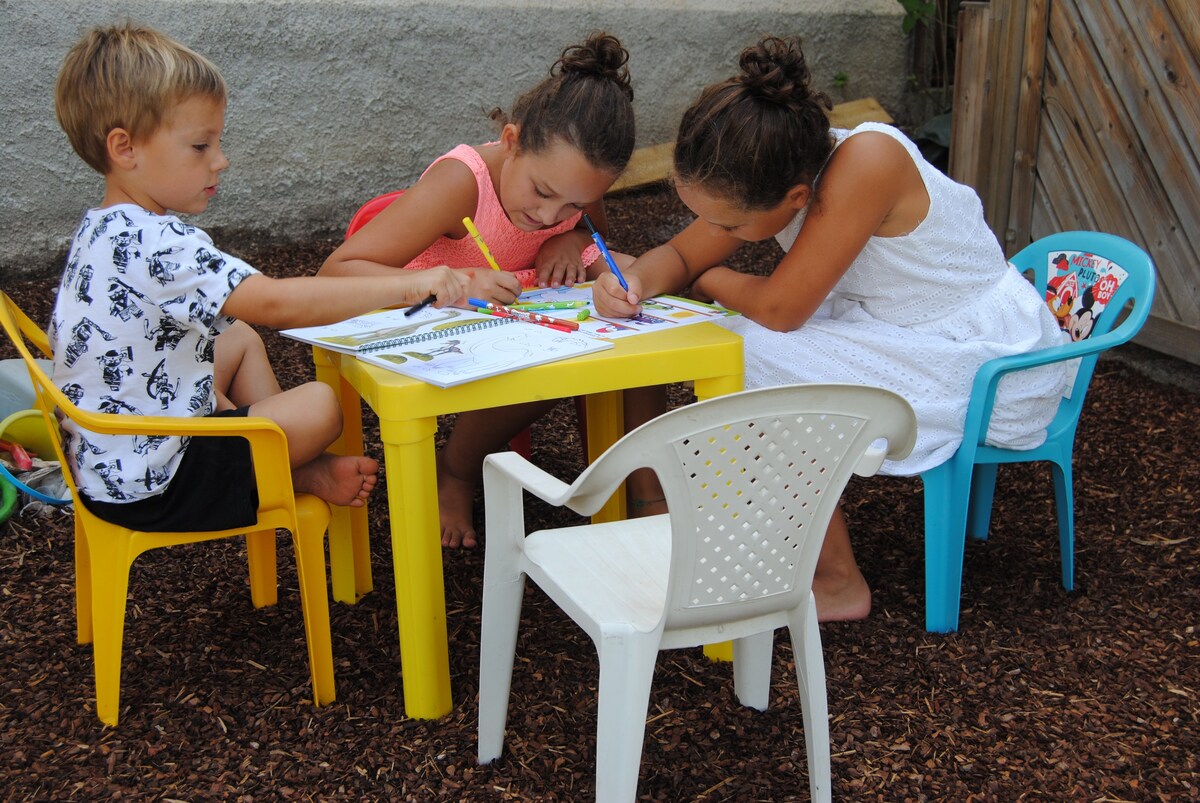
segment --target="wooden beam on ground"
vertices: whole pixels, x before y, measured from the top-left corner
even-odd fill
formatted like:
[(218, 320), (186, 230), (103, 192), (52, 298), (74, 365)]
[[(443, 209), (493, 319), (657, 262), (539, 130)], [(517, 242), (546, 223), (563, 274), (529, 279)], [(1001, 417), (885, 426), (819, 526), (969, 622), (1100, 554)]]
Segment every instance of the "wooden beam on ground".
[[(673, 167), (673, 141), (637, 149), (633, 154), (626, 169), (610, 189), (610, 193), (641, 187), (667, 179), (670, 175)], [(839, 128), (852, 128), (864, 122), (893, 123), (893, 119), (883, 107), (873, 98), (864, 98), (835, 105), (829, 116), (832, 126)]]
[(671, 173), (673, 166), (673, 155), (674, 141), (637, 149), (632, 155), (627, 168), (610, 189), (610, 193), (634, 188), (665, 180)]
[(836, 128), (851, 129), (862, 123), (873, 122), (890, 124), (895, 122), (889, 113), (873, 98), (863, 98), (857, 100), (836, 104), (829, 114), (831, 125)]

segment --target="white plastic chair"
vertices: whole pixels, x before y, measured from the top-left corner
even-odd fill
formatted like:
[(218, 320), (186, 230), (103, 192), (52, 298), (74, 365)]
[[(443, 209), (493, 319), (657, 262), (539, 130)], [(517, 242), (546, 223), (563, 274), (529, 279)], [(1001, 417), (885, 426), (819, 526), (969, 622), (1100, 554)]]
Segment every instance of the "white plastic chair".
[[(658, 651), (733, 640), (735, 692), (742, 703), (760, 710), (767, 708), (774, 629), (787, 626), (791, 636), (800, 691), (812, 800), (830, 800), (830, 761), (824, 667), (811, 583), (826, 528), (850, 474), (873, 475), (885, 458), (900, 459), (911, 451), (917, 426), (912, 410), (900, 396), (877, 388), (843, 385), (794, 385), (731, 394), (677, 409), (625, 435), (568, 486), (512, 452), (489, 455), (484, 465), (486, 540), (480, 671), (479, 762), (488, 763), (501, 754), (524, 585), (526, 575), (593, 638), (599, 656), (596, 798), (603, 801), (635, 799), (653, 671)], [(522, 490), (588, 517), (599, 509), (631, 471), (650, 466), (660, 478), (670, 512), (654, 517), (525, 533)]]

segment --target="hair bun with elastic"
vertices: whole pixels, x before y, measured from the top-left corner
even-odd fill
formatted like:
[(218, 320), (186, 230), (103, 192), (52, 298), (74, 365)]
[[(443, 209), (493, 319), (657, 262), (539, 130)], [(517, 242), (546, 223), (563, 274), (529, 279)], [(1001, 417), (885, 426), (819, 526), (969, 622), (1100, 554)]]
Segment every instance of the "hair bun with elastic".
[(747, 92), (757, 98), (782, 105), (816, 100), (820, 102), (823, 93), (814, 93), (809, 86), (811, 75), (803, 54), (798, 37), (780, 37), (768, 36), (742, 51), (739, 60), (741, 75), (737, 78)]
[(585, 42), (565, 48), (551, 73), (561, 72), (565, 75), (573, 73), (598, 77), (613, 81), (631, 101), (634, 96), (627, 66), (629, 54), (616, 37), (604, 32), (596, 32), (589, 35)]

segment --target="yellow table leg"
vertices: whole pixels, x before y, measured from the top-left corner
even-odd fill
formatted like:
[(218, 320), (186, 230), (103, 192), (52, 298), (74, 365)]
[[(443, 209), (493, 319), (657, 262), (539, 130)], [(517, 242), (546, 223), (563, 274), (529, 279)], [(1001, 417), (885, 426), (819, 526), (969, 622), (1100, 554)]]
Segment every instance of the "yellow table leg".
[[(736, 378), (724, 377), (695, 381), (695, 390), (698, 400), (702, 400), (741, 391), (744, 387), (743, 378), (740, 374)], [(733, 661), (733, 649), (732, 642), (726, 641), (703, 646), (703, 650), (706, 657), (713, 661)]]
[(381, 421), (391, 526), (401, 663), (406, 714), (411, 718), (432, 719), (448, 713), (452, 707), (449, 672), (444, 586), (437, 499), (434, 435), (436, 431), (436, 417), (410, 421)]
[[(333, 598), (337, 601), (353, 605), (374, 587), (370, 562), (368, 507), (354, 508), (343, 506), (331, 506), (332, 514), (328, 534), (330, 570)], [(317, 380), (329, 385), (338, 394), (343, 418), (342, 435), (330, 447), (335, 454), (363, 455), (362, 418), (361, 401), (356, 390), (340, 377), (338, 360), (343, 359), (339, 355), (315, 347), (313, 353)]]
[[(335, 514), (349, 518), (350, 545), (353, 558), (353, 593), (356, 600), (373, 590), (373, 582), (370, 553), (368, 505), (358, 508), (331, 506)], [(362, 431), (362, 404), (356, 390), (344, 380), (340, 385), (343, 414), (343, 431), (340, 444), (344, 454), (361, 455), (365, 453)], [(343, 601), (350, 602), (353, 600), (343, 600), (335, 593), (334, 598)]]
[[(592, 463), (595, 459), (624, 434), (623, 407), (622, 391), (590, 394), (585, 397), (586, 409), (588, 453), (588, 464)], [(626, 517), (626, 502), (623, 483), (608, 501), (592, 518), (595, 523), (622, 520)]]
[(733, 659), (733, 649), (731, 640), (712, 644), (704, 645), (703, 650), (705, 656), (712, 661), (724, 661), (731, 662)]
[(694, 380), (694, 390), (699, 401), (739, 392), (744, 389), (744, 379), (742, 373), (735, 376), (726, 376)]

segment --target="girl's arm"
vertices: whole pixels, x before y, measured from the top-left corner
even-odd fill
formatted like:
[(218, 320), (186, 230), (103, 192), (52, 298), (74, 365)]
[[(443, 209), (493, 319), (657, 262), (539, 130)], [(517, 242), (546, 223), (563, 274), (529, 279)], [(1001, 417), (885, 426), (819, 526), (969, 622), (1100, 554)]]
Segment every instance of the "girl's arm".
[[(536, 256), (535, 265), (538, 285), (542, 287), (557, 287), (564, 284), (570, 286), (596, 276), (604, 265), (601, 259), (586, 268), (582, 265), (581, 252), (592, 244), (591, 233), (581, 219), (575, 228), (550, 238), (543, 243)], [(603, 200), (586, 206), (583, 211), (588, 215), (601, 234), (607, 238), (607, 220)]]
[(467, 282), (464, 273), (444, 267), (417, 271), (394, 271), (384, 276), (355, 276), (343, 277), (315, 276), (272, 278), (257, 273), (247, 277), (226, 297), (221, 313), (249, 323), (277, 329), (330, 324), (383, 307), (416, 304), (431, 295), (435, 296), (434, 306), (439, 307), (464, 301), (467, 295)]
[(448, 159), (437, 163), (415, 184), (338, 247), (325, 261), (318, 273), (325, 276), (348, 275), (387, 275), (409, 263), (442, 236), (463, 236), (464, 228), (461, 221), (464, 216), (474, 215), (477, 203), (477, 187), (474, 176), (466, 165), (456, 160)]
[[(417, 183), (351, 236), (328, 257), (318, 272), (319, 276), (387, 276), (406, 265), (443, 235), (457, 239), (468, 235), (462, 223), (463, 217), (474, 216), (478, 201), (478, 190), (475, 178), (469, 167), (455, 159), (446, 159), (433, 165)], [(461, 268), (471, 282), (470, 295), (493, 300), (511, 301), (520, 291), (519, 279), (509, 273), (489, 270), (481, 253), (479, 260), (480, 268)]]
[(872, 236), (901, 236), (917, 227), (928, 212), (929, 198), (917, 167), (902, 145), (883, 133), (867, 132), (851, 137), (836, 150), (824, 172), (817, 193), (794, 244), (769, 276), (750, 276), (720, 266), (698, 277), (696, 289), (764, 326), (777, 331), (791, 331), (803, 325), (827, 297)]
[(597, 277), (593, 290), (593, 300), (600, 314), (615, 317), (631, 317), (636, 314), (642, 300), (665, 293), (676, 293), (694, 282), (699, 276), (725, 260), (745, 242), (701, 220), (696, 220), (668, 242), (645, 253), (622, 271), (630, 289), (626, 292), (600, 259), (601, 272)]

